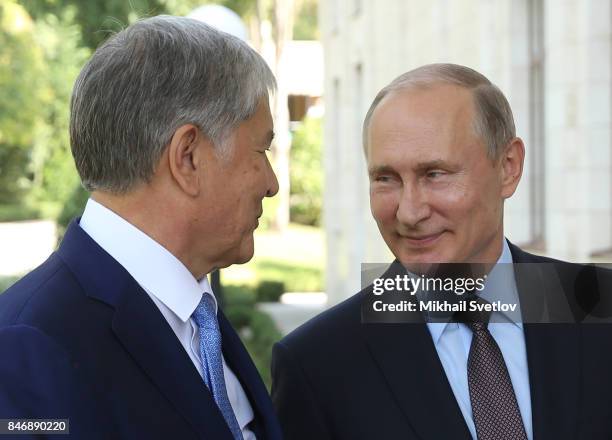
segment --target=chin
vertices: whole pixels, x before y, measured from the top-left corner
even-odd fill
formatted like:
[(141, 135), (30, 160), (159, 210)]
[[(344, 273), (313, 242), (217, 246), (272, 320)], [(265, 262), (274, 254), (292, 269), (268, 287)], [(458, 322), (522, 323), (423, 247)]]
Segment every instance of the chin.
[(434, 249), (424, 252), (417, 252), (400, 249), (397, 255), (399, 260), (408, 264), (425, 264), (444, 263), (455, 262), (455, 260), (449, 256), (453, 254), (442, 252), (438, 252)]
[(436, 266), (441, 263), (455, 263), (459, 262), (453, 255), (452, 253), (434, 252), (429, 252), (417, 254), (410, 252), (400, 252), (396, 255), (401, 264), (411, 272), (421, 274), (428, 273), (432, 268), (432, 266)]
[(254, 244), (251, 238), (248, 242), (244, 243), (239, 250), (239, 253), (236, 260), (235, 264), (242, 264), (246, 263), (252, 259), (254, 255)]
[(251, 254), (243, 254), (239, 255), (234, 264), (243, 264), (249, 262), (253, 257), (253, 252), (249, 253)]

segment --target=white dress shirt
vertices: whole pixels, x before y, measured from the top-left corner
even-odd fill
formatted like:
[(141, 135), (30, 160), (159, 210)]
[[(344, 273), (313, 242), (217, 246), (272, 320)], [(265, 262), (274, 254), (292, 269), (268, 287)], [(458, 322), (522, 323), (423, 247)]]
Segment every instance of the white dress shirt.
[[(211, 294), (217, 306), (216, 299), (206, 276), (198, 281), (178, 259), (160, 244), (118, 215), (92, 199), (89, 198), (80, 222), (80, 227), (101, 247), (117, 261), (139, 284), (152, 299), (170, 326), (201, 376), (203, 375), (199, 350), (199, 330), (196, 323), (191, 317), (199, 303), (203, 294)], [(248, 429), (248, 425), (254, 418), (253, 409), (239, 381), (222, 356), (224, 374), (228, 397), (245, 440), (252, 440), (256, 438), (253, 432)]]
[[(488, 328), (491, 334), (497, 343), (503, 355), (513, 387), (528, 439), (533, 439), (530, 390), (525, 340), (522, 323), (519, 299), (512, 264), (512, 256), (506, 240), (504, 240), (503, 251), (494, 269), (489, 273), (483, 291), (477, 295), (492, 303), (498, 300), (507, 304), (519, 304), (514, 313), (492, 312)], [(472, 331), (464, 324), (450, 323), (431, 323), (427, 324), (442, 365), (472, 437), (477, 438), (472, 412), (467, 375), (467, 362), (472, 339)]]

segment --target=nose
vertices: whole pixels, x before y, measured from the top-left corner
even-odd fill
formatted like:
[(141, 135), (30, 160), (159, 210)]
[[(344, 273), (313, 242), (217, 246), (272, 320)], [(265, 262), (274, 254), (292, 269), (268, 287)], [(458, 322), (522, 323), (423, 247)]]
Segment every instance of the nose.
[(268, 185), (266, 193), (266, 197), (272, 197), (278, 193), (279, 187), (279, 183), (276, 175), (269, 161), (268, 162)]
[(431, 213), (431, 208), (424, 190), (417, 185), (414, 185), (404, 185), (396, 214), (397, 220), (406, 227), (413, 228), (418, 227), (418, 224), (430, 217)]

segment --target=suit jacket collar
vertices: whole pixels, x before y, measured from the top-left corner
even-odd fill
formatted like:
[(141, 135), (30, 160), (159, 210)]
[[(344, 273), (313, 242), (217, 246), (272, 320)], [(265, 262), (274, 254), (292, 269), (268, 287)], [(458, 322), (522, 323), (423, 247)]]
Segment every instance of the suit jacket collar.
[[(151, 380), (201, 437), (232, 440), (231, 433), (212, 397), (190, 359), (176, 339), (172, 330), (150, 298), (126, 270), (99, 246), (73, 221), (67, 230), (58, 253), (82, 286), (86, 295), (110, 305), (114, 310), (111, 327), (120, 342)], [(276, 426), (265, 389), (254, 367), (235, 332), (220, 312), (219, 317), (223, 343), (223, 351), (242, 384), (247, 389), (257, 415), (266, 415), (265, 421), (274, 434)], [(272, 434), (269, 438), (281, 438)]]

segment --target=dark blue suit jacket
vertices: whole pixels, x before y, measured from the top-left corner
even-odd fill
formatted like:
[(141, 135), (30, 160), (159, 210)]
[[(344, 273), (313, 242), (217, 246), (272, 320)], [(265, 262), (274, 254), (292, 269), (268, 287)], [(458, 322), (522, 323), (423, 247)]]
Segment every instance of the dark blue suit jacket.
[[(231, 434), (207, 387), (170, 327), (148, 295), (120, 265), (73, 222), (70, 226), (60, 247), (48, 260), (0, 296), (0, 418), (69, 418), (71, 438), (88, 439), (232, 439)], [(260, 439), (281, 439), (280, 429), (265, 387), (243, 345), (220, 310), (219, 321), (222, 334), (224, 356), (243, 386), (255, 413), (254, 430)]]
[[(373, 439), (436, 440), (471, 440), (471, 436), (440, 361), (429, 331), (420, 314), (420, 322), (405, 324), (361, 324), (362, 303), (372, 291), (371, 285), (356, 295), (314, 318), (288, 335), (274, 347), (272, 366), (272, 394), (286, 440), (368, 440)], [(534, 440), (612, 440), (612, 324), (526, 324), (524, 328), (530, 386)], [(523, 312), (530, 301), (529, 294), (541, 292), (551, 293), (547, 303), (550, 316), (557, 313), (556, 304), (567, 304), (576, 320), (582, 322), (584, 309), (593, 313), (598, 302), (597, 316), (610, 318), (610, 291), (598, 292), (597, 287), (612, 286), (612, 273), (605, 271), (596, 274), (591, 268), (527, 254), (510, 244), (514, 262), (528, 265), (544, 263), (556, 277), (533, 277), (533, 270), (522, 270), (515, 274)], [(529, 305), (532, 312), (541, 304)], [(564, 295), (565, 301), (557, 301), (559, 295)]]

